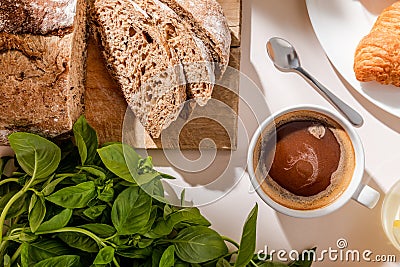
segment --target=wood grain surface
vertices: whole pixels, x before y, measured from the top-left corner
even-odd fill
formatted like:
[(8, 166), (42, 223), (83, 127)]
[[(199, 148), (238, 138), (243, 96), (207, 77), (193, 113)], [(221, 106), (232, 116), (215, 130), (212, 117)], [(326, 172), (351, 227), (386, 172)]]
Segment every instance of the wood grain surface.
[[(241, 0), (218, 0), (222, 7), (227, 18), (232, 38), (229, 68), (214, 89), (212, 98), (208, 104), (204, 107), (188, 104), (188, 108), (184, 108), (179, 117), (172, 125), (163, 131), (161, 138), (153, 139), (148, 135), (142, 126), (129, 109), (122, 93), (106, 69), (104, 60), (101, 56), (99, 48), (92, 38), (89, 38), (87, 66), (87, 75), (85, 99), (85, 115), (89, 122), (96, 130), (102, 143), (112, 141), (122, 141), (130, 144), (136, 148), (156, 149), (165, 148), (198, 149), (199, 145), (203, 148), (236, 149), (237, 143), (237, 125), (239, 80), (240, 58)], [(212, 142), (206, 141), (200, 141), (211, 138)]]

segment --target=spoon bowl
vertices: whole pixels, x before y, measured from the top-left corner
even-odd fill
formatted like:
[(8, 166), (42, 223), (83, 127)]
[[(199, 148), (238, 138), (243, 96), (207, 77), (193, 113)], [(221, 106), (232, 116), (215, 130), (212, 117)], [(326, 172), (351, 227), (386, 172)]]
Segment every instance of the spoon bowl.
[(266, 46), (267, 52), (274, 64), (277, 68), (283, 71), (292, 71), (296, 72), (300, 74), (311, 82), (328, 101), (332, 104), (355, 126), (361, 126), (363, 123), (363, 119), (359, 113), (345, 103), (318, 81), (311, 75), (301, 66), (299, 58), (295, 49), (287, 40), (277, 37), (273, 37), (268, 41)]
[(289, 71), (294, 70), (301, 66), (299, 58), (295, 49), (289, 42), (281, 38), (275, 37), (270, 39), (267, 43), (267, 52), (274, 64), (278, 69)]

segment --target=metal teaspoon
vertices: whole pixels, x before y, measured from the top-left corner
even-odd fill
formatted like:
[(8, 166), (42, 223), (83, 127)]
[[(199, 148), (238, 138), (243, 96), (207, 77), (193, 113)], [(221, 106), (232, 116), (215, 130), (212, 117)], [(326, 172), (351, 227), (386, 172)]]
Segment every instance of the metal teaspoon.
[(301, 66), (300, 61), (295, 49), (289, 42), (284, 39), (276, 37), (272, 37), (267, 43), (267, 51), (269, 56), (273, 62), (276, 67), (284, 71), (293, 71), (301, 74), (316, 86), (325, 97), (355, 126), (361, 126), (363, 123), (363, 119), (360, 114), (341, 100), (313, 77), (303, 68)]

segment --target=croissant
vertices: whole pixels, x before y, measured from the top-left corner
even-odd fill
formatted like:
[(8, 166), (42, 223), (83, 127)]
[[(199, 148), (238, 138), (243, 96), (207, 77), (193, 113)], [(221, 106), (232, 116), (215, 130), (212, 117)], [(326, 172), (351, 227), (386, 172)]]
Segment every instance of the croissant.
[(376, 81), (382, 84), (392, 84), (396, 86), (400, 86), (400, 0), (383, 10), (383, 12), (378, 17), (369, 34), (364, 37), (359, 43), (356, 49), (353, 68), (357, 79), (362, 82), (372, 81)]

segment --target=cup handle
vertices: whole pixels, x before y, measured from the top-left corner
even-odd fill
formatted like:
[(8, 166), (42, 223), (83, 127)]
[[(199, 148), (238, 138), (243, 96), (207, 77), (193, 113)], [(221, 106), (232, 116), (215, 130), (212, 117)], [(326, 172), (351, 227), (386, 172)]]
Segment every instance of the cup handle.
[(366, 207), (371, 209), (375, 207), (378, 202), (380, 197), (380, 193), (374, 189), (367, 185), (360, 185), (360, 186), (356, 192), (352, 197), (354, 200)]

